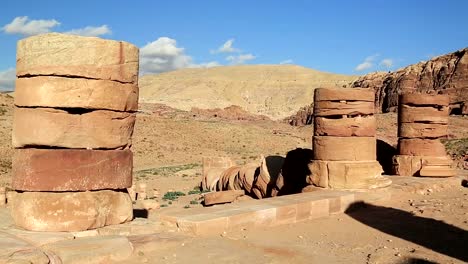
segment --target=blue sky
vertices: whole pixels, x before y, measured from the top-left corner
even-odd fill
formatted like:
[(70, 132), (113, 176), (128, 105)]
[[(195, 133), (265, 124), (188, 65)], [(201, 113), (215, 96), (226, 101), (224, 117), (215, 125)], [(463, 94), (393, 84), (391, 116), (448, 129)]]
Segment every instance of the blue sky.
[(0, 11), (0, 89), (8, 89), (14, 78), (16, 43), (21, 38), (43, 32), (69, 32), (82, 35), (95, 35), (105, 38), (127, 41), (141, 47), (141, 69), (143, 73), (157, 73), (187, 67), (205, 67), (238, 64), (271, 64), (290, 63), (324, 71), (346, 74), (360, 74), (380, 70), (393, 70), (438, 55), (454, 51), (468, 46), (468, 1), (403, 0), (393, 1), (376, 0), (356, 1), (303, 1), (295, 0), (245, 1), (241, 0), (231, 1), (216, 0), (208, 1), (138, 1), (99, 1), (95, 0), (65, 1), (44, 0), (12, 1), (3, 1)]

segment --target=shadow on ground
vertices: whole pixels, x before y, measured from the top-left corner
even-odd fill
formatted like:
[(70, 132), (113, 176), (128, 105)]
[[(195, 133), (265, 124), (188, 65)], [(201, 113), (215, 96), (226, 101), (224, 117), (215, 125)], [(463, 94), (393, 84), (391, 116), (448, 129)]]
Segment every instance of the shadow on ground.
[[(468, 231), (446, 223), (445, 222), (423, 217), (417, 216), (405, 211), (389, 207), (378, 206), (362, 202), (356, 202), (349, 207), (345, 213), (356, 220), (371, 227), (396, 237), (409, 241), (427, 248), (439, 253), (458, 259), (464, 262), (468, 262), (468, 252), (467, 248), (468, 240)], [(409, 262), (412, 263), (425, 263), (423, 262)]]

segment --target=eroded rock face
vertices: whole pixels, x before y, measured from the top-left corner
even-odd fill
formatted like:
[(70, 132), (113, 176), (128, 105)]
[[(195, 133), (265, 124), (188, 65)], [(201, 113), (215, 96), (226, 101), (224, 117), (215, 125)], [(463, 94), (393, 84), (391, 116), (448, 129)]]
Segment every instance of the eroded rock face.
[(449, 94), (450, 100), (450, 104), (453, 109), (463, 108), (464, 102), (468, 102), (468, 47), (464, 49), (448, 54), (437, 57), (425, 62), (421, 62), (389, 73), (377, 72), (379, 73), (371, 73), (361, 77), (351, 84), (352, 87), (356, 87), (371, 88), (375, 90), (375, 98), (376, 110), (380, 112), (385, 112), (396, 111), (398, 103), (398, 95), (404, 92), (420, 92), (424, 93), (434, 91), (445, 94)]
[(298, 126), (311, 125), (313, 122), (313, 104), (310, 104), (312, 105), (302, 107), (299, 109), (297, 113), (285, 119), (290, 125), (294, 126)]
[(40, 231), (78, 231), (98, 228), (108, 225), (120, 224), (131, 220), (133, 216), (132, 206), (132, 202), (128, 193), (124, 192), (108, 190), (101, 191), (81, 192), (17, 192), (12, 197), (12, 208), (11, 213), (16, 225), (27, 230)]

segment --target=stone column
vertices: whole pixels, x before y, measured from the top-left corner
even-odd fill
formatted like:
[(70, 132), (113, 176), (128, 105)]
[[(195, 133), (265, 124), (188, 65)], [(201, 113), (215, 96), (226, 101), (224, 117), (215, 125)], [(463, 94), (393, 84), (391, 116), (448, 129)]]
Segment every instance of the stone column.
[(16, 149), (12, 158), (13, 174), (12, 188), (17, 191), (13, 198), (11, 210), (16, 225), (29, 230), (42, 231), (80, 231), (130, 221), (133, 216), (131, 199), (125, 189), (132, 186), (132, 174), (133, 158), (130, 147), (138, 103), (138, 48), (128, 43), (96, 38), (53, 33), (30, 37), (19, 41), (17, 47), (17, 76), (15, 94), (15, 105), (13, 127), (13, 145)]
[(446, 177), (455, 175), (455, 171), (452, 167), (452, 162), (451, 157), (447, 156), (445, 148), (440, 139), (447, 137), (448, 131), (449, 103), (449, 99), (448, 95), (436, 94), (409, 93), (400, 95), (399, 101), (398, 124), (398, 155), (394, 156), (393, 161), (393, 166), (394, 174), (402, 176)]
[(374, 90), (357, 88), (349, 89), (339, 89), (317, 88), (314, 94), (314, 124), (313, 151), (314, 159), (310, 165), (311, 175), (308, 179), (308, 183), (321, 187), (335, 189), (370, 189), (387, 186), (391, 184), (390, 180), (381, 176), (383, 171), (380, 165), (376, 160), (376, 121), (374, 115)]

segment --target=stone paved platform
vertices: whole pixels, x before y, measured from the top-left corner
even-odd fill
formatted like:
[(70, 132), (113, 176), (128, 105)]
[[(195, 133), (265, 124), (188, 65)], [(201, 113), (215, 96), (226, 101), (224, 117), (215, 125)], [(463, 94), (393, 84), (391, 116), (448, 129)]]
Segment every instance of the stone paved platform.
[(354, 193), (337, 191), (321, 190), (312, 192), (277, 197), (258, 200), (253, 200), (230, 204), (223, 205), (219, 205), (211, 207), (164, 213), (160, 217), (161, 221), (174, 224), (182, 231), (194, 235), (206, 235), (219, 234), (225, 231), (229, 231), (239, 229), (246, 227), (269, 226), (275, 226), (285, 224), (289, 224), (328, 216), (332, 214), (344, 212), (349, 205), (355, 201)]

